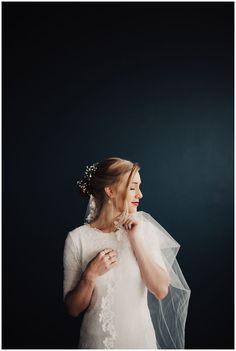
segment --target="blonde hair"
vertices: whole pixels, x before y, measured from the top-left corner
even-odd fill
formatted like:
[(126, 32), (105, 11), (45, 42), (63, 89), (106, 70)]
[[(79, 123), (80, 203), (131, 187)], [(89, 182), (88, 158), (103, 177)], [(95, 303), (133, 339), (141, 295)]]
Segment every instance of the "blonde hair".
[(89, 193), (93, 195), (96, 203), (97, 210), (97, 214), (95, 220), (99, 215), (103, 205), (109, 198), (105, 191), (105, 187), (112, 186), (112, 185), (116, 187), (122, 182), (123, 176), (130, 172), (126, 185), (126, 189), (123, 200), (124, 206), (124, 210), (126, 206), (127, 208), (126, 200), (128, 188), (131, 181), (136, 172), (140, 170), (140, 165), (136, 162), (132, 162), (128, 160), (116, 157), (109, 157), (97, 163), (97, 168), (91, 178), (87, 187), (88, 193), (84, 193), (80, 189), (80, 193), (83, 197), (85, 196), (90, 197)]

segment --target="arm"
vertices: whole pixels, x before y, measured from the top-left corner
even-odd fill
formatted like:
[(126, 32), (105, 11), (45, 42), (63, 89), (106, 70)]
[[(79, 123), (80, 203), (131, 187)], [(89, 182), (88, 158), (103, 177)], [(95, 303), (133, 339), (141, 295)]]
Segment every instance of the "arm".
[(156, 298), (161, 299), (165, 298), (168, 293), (168, 287), (170, 283), (169, 273), (165, 270), (153, 260), (148, 251), (143, 238), (138, 231), (129, 236), (130, 242), (137, 260), (141, 273), (144, 282), (148, 289), (154, 294)]
[(64, 302), (66, 306), (67, 312), (72, 316), (77, 317), (83, 310), (87, 308), (90, 302), (95, 284), (95, 278), (89, 274), (89, 270), (86, 268), (83, 273), (82, 269), (81, 254), (81, 249), (80, 242), (78, 239), (75, 244), (72, 234), (70, 232), (65, 241), (63, 261), (64, 267)]
[[(68, 313), (73, 316), (76, 317), (89, 306), (95, 286), (97, 277), (113, 267), (117, 264), (117, 254), (113, 249), (109, 248), (104, 249), (95, 256), (88, 264), (83, 273), (82, 271), (81, 256), (81, 249), (79, 243), (75, 244), (71, 235), (69, 234), (65, 242), (64, 253), (64, 302), (67, 308)], [(107, 253), (112, 258), (107, 261)]]
[(84, 310), (89, 306), (95, 286), (96, 280), (95, 276), (90, 272), (89, 268), (86, 268), (86, 269), (82, 275), (80, 280), (76, 287), (73, 290), (69, 291), (65, 297), (65, 302), (67, 309), (68, 313), (72, 316), (76, 317)]

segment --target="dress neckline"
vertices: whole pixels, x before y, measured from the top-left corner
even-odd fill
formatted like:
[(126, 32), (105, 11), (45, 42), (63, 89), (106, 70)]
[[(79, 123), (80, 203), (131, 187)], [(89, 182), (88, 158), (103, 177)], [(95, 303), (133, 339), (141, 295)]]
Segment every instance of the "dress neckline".
[(116, 234), (121, 230), (119, 229), (116, 231), (109, 232), (105, 232), (95, 227), (92, 227), (90, 223), (85, 224), (91, 229), (95, 230), (95, 231), (105, 235), (112, 235)]

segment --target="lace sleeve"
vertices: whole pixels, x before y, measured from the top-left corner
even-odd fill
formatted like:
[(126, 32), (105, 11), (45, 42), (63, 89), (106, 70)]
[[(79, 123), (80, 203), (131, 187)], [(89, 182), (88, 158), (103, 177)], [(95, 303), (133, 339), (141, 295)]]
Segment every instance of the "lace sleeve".
[(70, 291), (74, 289), (80, 278), (82, 273), (81, 262), (81, 251), (79, 246), (74, 243), (71, 233), (69, 231), (69, 233), (65, 241), (64, 250), (63, 261), (64, 271), (63, 292), (63, 299), (65, 298), (66, 294)]

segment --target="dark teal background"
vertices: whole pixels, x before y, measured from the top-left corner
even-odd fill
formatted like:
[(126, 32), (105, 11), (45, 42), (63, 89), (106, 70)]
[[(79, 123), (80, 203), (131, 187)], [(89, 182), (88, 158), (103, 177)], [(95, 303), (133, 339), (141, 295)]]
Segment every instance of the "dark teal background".
[(192, 291), (186, 328), (186, 349), (221, 349), (234, 348), (234, 129), (234, 2), (184, 2), (52, 3), (11, 3), (2, 2), (3, 34), (2, 38), (3, 112), (2, 130), (3, 146), (3, 166), (2, 309), (2, 326), (3, 348), (75, 348), (77, 344), (79, 321), (66, 315), (64, 310), (62, 285), (63, 281), (62, 254), (67, 232), (82, 224), (87, 203), (80, 199), (76, 183), (85, 170), (85, 166), (109, 156), (117, 156), (139, 162), (143, 197), (139, 209), (150, 213), (181, 245), (177, 258), (186, 279)]

